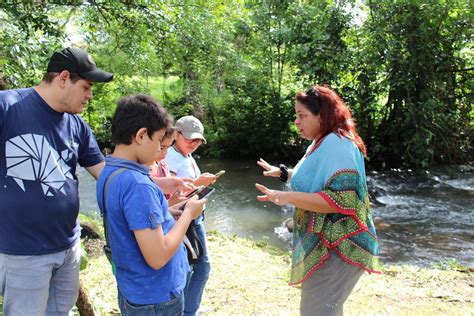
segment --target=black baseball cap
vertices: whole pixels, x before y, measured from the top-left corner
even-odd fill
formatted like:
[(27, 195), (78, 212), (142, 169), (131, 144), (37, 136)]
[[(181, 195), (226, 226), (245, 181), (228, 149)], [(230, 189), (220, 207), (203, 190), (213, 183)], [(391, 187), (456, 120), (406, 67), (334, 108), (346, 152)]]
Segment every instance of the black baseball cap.
[(113, 74), (97, 68), (93, 58), (88, 53), (81, 49), (72, 47), (70, 47), (58, 52), (53, 53), (48, 65), (47, 72), (60, 72), (64, 70), (77, 74), (84, 78), (93, 82), (110, 82), (113, 78)]

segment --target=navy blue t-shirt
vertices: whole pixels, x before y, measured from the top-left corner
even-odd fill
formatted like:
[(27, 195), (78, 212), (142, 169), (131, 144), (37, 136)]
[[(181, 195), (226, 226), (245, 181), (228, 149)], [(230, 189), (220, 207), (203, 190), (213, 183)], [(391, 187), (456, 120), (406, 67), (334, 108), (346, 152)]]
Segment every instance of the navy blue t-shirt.
[(80, 116), (54, 111), (33, 88), (0, 91), (0, 252), (17, 255), (37, 255), (57, 252), (68, 248), (80, 237), (80, 227), (77, 219), (79, 210), (78, 181), (75, 168), (78, 163), (84, 167), (94, 166), (104, 160), (90, 129)]

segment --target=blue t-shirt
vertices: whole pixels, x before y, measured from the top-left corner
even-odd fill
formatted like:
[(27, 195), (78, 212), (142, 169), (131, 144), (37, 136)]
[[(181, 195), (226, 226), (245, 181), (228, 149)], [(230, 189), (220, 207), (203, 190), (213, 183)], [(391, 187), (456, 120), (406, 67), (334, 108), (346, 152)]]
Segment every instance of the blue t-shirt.
[(84, 167), (94, 166), (104, 160), (90, 129), (80, 116), (54, 111), (32, 87), (24, 89), (0, 91), (0, 252), (17, 255), (38, 255), (56, 252), (67, 249), (80, 237), (80, 227), (77, 219), (79, 210), (78, 181), (75, 173), (77, 163)]
[(99, 207), (103, 214), (103, 190), (108, 177), (119, 168), (123, 168), (127, 170), (117, 175), (110, 182), (106, 195), (108, 233), (110, 245), (112, 252), (112, 259), (116, 267), (115, 275), (119, 290), (126, 299), (136, 304), (157, 304), (171, 300), (170, 294), (179, 295), (184, 289), (189, 268), (185, 246), (182, 242), (179, 248), (170, 260), (160, 270), (155, 270), (148, 265), (140, 250), (134, 234), (134, 230), (155, 229), (161, 225), (165, 235), (173, 228), (175, 221), (168, 211), (168, 203), (160, 189), (150, 178), (148, 168), (133, 161), (111, 157), (107, 157), (106, 166), (100, 175), (97, 184), (97, 199)]

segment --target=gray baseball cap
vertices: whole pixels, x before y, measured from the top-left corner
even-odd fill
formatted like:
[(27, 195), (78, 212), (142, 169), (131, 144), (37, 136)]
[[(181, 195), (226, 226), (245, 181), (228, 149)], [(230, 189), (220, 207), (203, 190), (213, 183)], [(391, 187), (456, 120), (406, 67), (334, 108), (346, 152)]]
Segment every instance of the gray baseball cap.
[(187, 139), (201, 139), (204, 143), (208, 143), (204, 137), (204, 128), (200, 120), (195, 117), (191, 115), (189, 115), (180, 118), (176, 123), (176, 129)]

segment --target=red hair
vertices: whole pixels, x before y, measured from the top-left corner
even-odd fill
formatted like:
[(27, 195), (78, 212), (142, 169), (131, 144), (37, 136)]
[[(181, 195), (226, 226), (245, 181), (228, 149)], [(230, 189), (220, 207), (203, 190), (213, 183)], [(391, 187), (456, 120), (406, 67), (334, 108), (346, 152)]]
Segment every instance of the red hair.
[(320, 115), (320, 127), (321, 137), (315, 141), (317, 142), (332, 132), (340, 136), (346, 137), (354, 142), (363, 154), (366, 157), (366, 147), (362, 139), (357, 132), (355, 123), (350, 110), (346, 105), (338, 94), (328, 87), (324, 86), (315, 86), (305, 92), (299, 92), (296, 96), (296, 101), (302, 104), (314, 115)]

